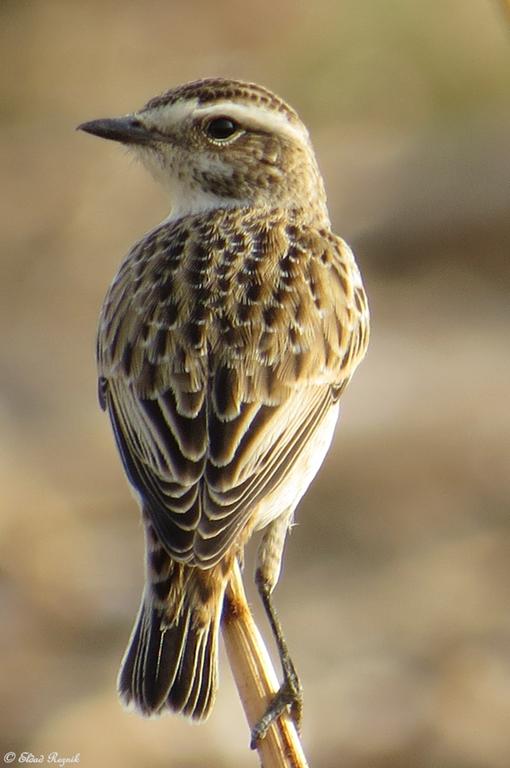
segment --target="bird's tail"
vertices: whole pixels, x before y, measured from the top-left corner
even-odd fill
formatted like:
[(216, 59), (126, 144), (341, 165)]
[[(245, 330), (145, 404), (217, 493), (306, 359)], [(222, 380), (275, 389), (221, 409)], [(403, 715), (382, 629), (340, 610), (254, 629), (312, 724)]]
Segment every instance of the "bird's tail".
[[(118, 677), (118, 691), (123, 702), (146, 716), (162, 713), (167, 708), (199, 720), (207, 718), (214, 702), (217, 687), (218, 669), (218, 637), (225, 583), (223, 578), (214, 578), (214, 574), (172, 561), (167, 554), (160, 551), (158, 555), (162, 563), (166, 557), (165, 569), (159, 568), (160, 579), (155, 581), (155, 573), (146, 585), (140, 608)], [(161, 578), (161, 570), (167, 575)]]

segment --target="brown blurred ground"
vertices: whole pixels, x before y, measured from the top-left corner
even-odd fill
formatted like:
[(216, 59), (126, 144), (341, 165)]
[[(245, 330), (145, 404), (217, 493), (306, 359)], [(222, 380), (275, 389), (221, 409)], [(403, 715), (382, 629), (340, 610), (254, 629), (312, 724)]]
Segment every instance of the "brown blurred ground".
[(136, 507), (123, 478), (106, 419), (98, 410), (95, 394), (94, 335), (98, 307), (120, 259), (135, 239), (165, 216), (165, 196), (118, 148), (73, 132), (78, 121), (126, 112), (165, 88), (196, 77), (220, 73), (260, 81), (287, 97), (309, 125), (327, 182), (334, 228), (354, 245), (364, 274), (374, 316), (371, 350), (346, 397), (343, 421), (327, 464), (300, 509), (277, 599), (306, 692), (304, 742), (314, 768), (506, 768), (510, 763), (510, 707), (509, 336), (510, 28), (499, 3), (450, 0), (441, 3), (379, 2), (232, 2), (69, 2), (6, 0), (0, 7), (2, 174), (0, 449), (0, 603), (4, 622), (0, 639), (0, 761), (7, 750), (81, 755), (80, 765), (125, 768), (256, 766), (240, 707), (223, 658), (221, 691), (210, 723), (193, 728), (176, 716), (148, 722), (123, 712), (115, 698), (115, 675), (138, 603), (142, 579), (142, 539)]

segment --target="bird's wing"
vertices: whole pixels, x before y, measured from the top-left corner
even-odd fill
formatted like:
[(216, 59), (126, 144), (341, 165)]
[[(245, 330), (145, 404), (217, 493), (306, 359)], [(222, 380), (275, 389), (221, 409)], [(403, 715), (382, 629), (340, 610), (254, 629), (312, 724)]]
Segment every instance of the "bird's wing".
[(263, 224), (247, 216), (240, 226), (233, 213), (224, 212), (221, 221), (186, 221), (159, 229), (136, 247), (122, 267), (105, 303), (99, 333), (100, 392), (109, 412), (126, 471), (163, 545), (174, 558), (208, 567), (219, 561), (260, 502), (281, 486), (305, 453), (365, 350), (368, 325), (360, 321), (367, 309), (350, 252), (341, 240), (325, 234), (300, 230), (278, 214)]
[[(194, 424), (192, 419), (180, 419), (181, 432), (175, 431), (175, 411), (171, 412), (169, 407), (176, 402), (169, 391), (152, 400), (134, 399), (132, 392), (113, 386), (109, 388), (108, 405), (116, 439), (128, 477), (141, 498), (144, 509), (165, 548), (176, 559), (195, 562), (204, 566), (215, 564), (223, 556), (258, 504), (283, 482), (302, 455), (334, 403), (331, 388), (311, 388), (280, 405), (273, 406), (244, 403), (239, 415), (227, 423), (221, 422), (215, 414), (211, 414), (205, 429), (205, 413), (201, 413)], [(191, 431), (211, 437), (210, 449), (198, 455), (195, 460), (185, 456), (181, 449)]]

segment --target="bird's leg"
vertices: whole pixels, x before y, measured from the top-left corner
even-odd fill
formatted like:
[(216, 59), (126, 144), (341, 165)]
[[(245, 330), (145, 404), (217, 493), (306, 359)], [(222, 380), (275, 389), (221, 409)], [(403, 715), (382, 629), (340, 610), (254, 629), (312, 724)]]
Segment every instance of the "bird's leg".
[(257, 586), (276, 641), (283, 673), (283, 682), (264, 714), (252, 730), (251, 737), (251, 747), (255, 748), (259, 741), (264, 738), (273, 721), (288, 710), (299, 732), (301, 722), (303, 704), (302, 687), (287, 647), (282, 628), (271, 599), (271, 592), (262, 580), (257, 579)]
[(283, 682), (264, 714), (252, 730), (251, 737), (251, 748), (256, 748), (257, 743), (264, 738), (270, 725), (285, 712), (289, 712), (298, 730), (301, 723), (303, 703), (302, 688), (288, 649), (281, 624), (273, 604), (271, 594), (279, 576), (284, 542), (290, 519), (290, 515), (279, 518), (270, 525), (264, 536), (259, 549), (259, 562), (255, 576), (256, 584), (277, 645), (283, 674)]

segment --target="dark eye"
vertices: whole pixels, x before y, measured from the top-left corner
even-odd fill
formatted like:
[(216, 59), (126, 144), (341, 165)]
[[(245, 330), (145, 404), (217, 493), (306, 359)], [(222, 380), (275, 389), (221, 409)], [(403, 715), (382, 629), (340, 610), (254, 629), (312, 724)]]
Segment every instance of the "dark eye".
[(205, 128), (206, 134), (211, 138), (217, 140), (224, 140), (234, 135), (239, 129), (239, 125), (228, 117), (218, 117), (208, 122)]

